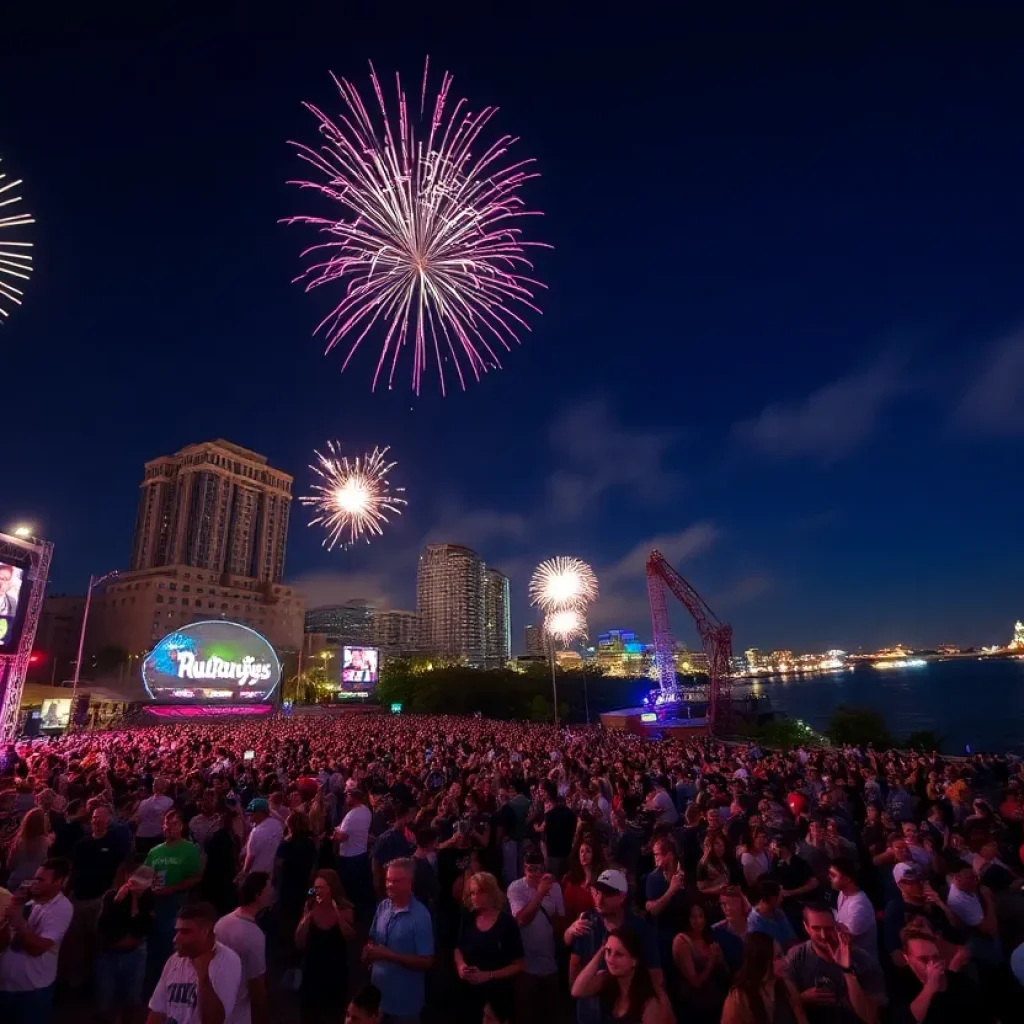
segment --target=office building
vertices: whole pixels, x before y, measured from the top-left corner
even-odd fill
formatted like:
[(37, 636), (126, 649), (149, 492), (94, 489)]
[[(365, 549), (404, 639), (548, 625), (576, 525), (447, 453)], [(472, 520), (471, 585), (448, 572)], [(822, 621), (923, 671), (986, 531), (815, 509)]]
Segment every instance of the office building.
[(269, 467), (266, 457), (223, 440), (189, 445), (173, 455), (160, 457), (146, 463), (139, 502), (131, 564), (133, 570), (186, 566), (228, 576), (249, 578), (262, 583), (279, 583), (283, 576), (293, 477)]
[(542, 657), (546, 656), (547, 650), (547, 645), (542, 625), (527, 625), (524, 630), (526, 654), (529, 657)]
[(485, 568), (483, 594), (484, 610), (483, 619), (484, 641), (484, 665), (489, 668), (503, 668), (509, 663), (511, 656), (511, 643), (509, 597), (509, 580), (504, 574), (495, 569)]
[(55, 684), (72, 678), (79, 640), (85, 601), (85, 597), (62, 595), (45, 596), (34, 643), (34, 653), (38, 656), (29, 665), (27, 677), (28, 682)]
[(634, 631), (612, 630), (599, 635), (597, 645), (596, 660), (607, 676), (625, 678), (638, 678), (648, 675), (653, 661), (653, 647), (637, 641)]
[(247, 625), (261, 634), (280, 652), (300, 649), (303, 641), (304, 603), (298, 592), (291, 586), (257, 581), (251, 578), (195, 569), (189, 566), (170, 566), (123, 573), (93, 593), (86, 640), (87, 657), (107, 646), (124, 648), (133, 659), (151, 649), (163, 636), (188, 623), (216, 619), (225, 619)]
[(479, 666), (484, 664), (484, 564), (476, 553), (465, 546), (453, 544), (428, 545), (419, 556), (417, 576), (417, 611), (420, 617), (421, 641), (424, 652), (445, 661)]
[(324, 634), (329, 645), (371, 646), (375, 643), (374, 628), (374, 606), (365, 600), (354, 599), (339, 605), (323, 606), (308, 610), (305, 615), (304, 629), (305, 633)]
[(384, 654), (397, 655), (409, 655), (417, 653), (421, 650), (419, 620), (418, 612), (404, 610), (380, 610), (374, 612), (372, 620), (374, 643)]

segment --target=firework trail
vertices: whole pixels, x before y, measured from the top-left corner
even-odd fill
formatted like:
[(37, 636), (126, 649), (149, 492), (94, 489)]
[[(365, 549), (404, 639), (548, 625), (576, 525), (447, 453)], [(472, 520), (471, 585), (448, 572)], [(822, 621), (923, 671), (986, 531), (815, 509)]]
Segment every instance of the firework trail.
[(17, 204), (21, 203), (21, 197), (12, 191), (22, 184), (21, 180), (7, 181), (5, 174), (0, 173), (0, 324), (10, 316), (9, 305), (20, 305), (24, 293), (18, 283), (29, 279), (32, 269), (31, 243), (22, 239), (22, 228), (35, 223), (34, 219), (29, 213), (15, 212)]
[(571, 610), (582, 611), (598, 596), (598, 581), (591, 567), (580, 559), (569, 557), (558, 557), (541, 563), (534, 572), (529, 587), (530, 603), (541, 608), (545, 613), (560, 610)]
[(429, 58), (424, 69), (418, 118), (396, 73), (395, 100), (390, 115), (381, 82), (371, 62), (370, 77), (377, 106), (368, 109), (356, 87), (346, 79), (333, 78), (345, 107), (335, 120), (310, 103), (304, 104), (320, 122), (321, 143), (316, 148), (293, 142), (302, 158), (318, 172), (318, 180), (290, 182), (321, 193), (341, 206), (336, 217), (295, 216), (285, 222), (313, 225), (326, 239), (304, 251), (306, 290), (335, 283), (343, 287), (342, 299), (316, 329), (326, 334), (328, 352), (345, 341), (348, 347), (342, 370), (374, 328), (384, 337), (372, 382), (374, 390), (383, 375), (391, 389), (402, 349), (412, 347), (412, 388), (418, 395), (428, 360), (436, 361), (442, 394), (446, 393), (445, 363), (454, 369), (463, 390), (469, 374), (477, 381), (486, 370), (500, 367), (499, 350), (509, 351), (520, 328), (530, 328), (519, 312), (540, 311), (534, 303), (534, 290), (545, 286), (532, 278), (527, 249), (543, 245), (521, 239), (520, 218), (539, 215), (526, 209), (519, 188), (537, 174), (530, 170), (533, 160), (509, 161), (508, 150), (518, 140), (506, 134), (486, 143), (485, 132), (498, 109), (490, 106), (474, 114), (464, 99), (450, 100), (452, 76), (444, 72), (437, 95), (428, 103)]
[(312, 485), (313, 494), (300, 497), (300, 503), (313, 507), (317, 513), (308, 526), (321, 525), (327, 532), (322, 544), (330, 550), (340, 543), (342, 547), (349, 547), (361, 538), (370, 541), (370, 534), (381, 535), (388, 520), (386, 513), (401, 514), (401, 507), (408, 503), (398, 495), (404, 492), (404, 488), (392, 488), (387, 476), (397, 463), (385, 461), (389, 448), (375, 448), (371, 453), (351, 460), (340, 455), (340, 443), (328, 442), (328, 455), (315, 451), (317, 462), (310, 467), (322, 482)]

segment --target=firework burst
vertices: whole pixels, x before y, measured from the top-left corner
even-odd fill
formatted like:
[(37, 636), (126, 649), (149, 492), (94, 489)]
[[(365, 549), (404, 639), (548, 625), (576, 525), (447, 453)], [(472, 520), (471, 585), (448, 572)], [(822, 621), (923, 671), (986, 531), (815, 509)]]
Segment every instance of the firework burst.
[(295, 216), (285, 222), (313, 225), (326, 239), (304, 251), (306, 290), (335, 283), (343, 287), (342, 299), (316, 329), (326, 334), (328, 352), (345, 341), (348, 345), (343, 371), (363, 341), (375, 328), (383, 340), (373, 379), (374, 390), (383, 375), (392, 387), (400, 354), (408, 344), (412, 349), (412, 388), (418, 395), (428, 360), (435, 360), (443, 395), (446, 363), (464, 390), (469, 374), (477, 381), (486, 370), (500, 367), (499, 353), (518, 341), (518, 330), (530, 328), (519, 312), (536, 311), (533, 292), (544, 285), (532, 278), (527, 248), (543, 244), (522, 240), (520, 218), (538, 214), (526, 209), (519, 188), (534, 176), (529, 159), (509, 162), (508, 151), (516, 139), (506, 134), (488, 143), (484, 133), (498, 109), (491, 106), (472, 114), (464, 99), (449, 100), (453, 77), (444, 72), (437, 95), (428, 100), (429, 58), (424, 69), (418, 118), (396, 73), (393, 115), (371, 62), (370, 75), (377, 108), (373, 116), (351, 81), (334, 79), (345, 108), (336, 121), (311, 104), (305, 104), (320, 122), (321, 143), (316, 148), (293, 142), (302, 158), (318, 172), (318, 180), (290, 182), (321, 193), (342, 207), (336, 217)]
[(31, 242), (23, 241), (21, 229), (36, 222), (29, 213), (15, 212), (22, 199), (14, 190), (23, 183), (19, 180), (7, 182), (5, 174), (0, 173), (0, 324), (10, 315), (9, 305), (20, 305), (24, 293), (19, 283), (29, 280), (32, 269)]
[(301, 497), (299, 502), (314, 508), (317, 513), (308, 526), (320, 525), (326, 530), (323, 545), (331, 551), (337, 544), (347, 548), (361, 539), (370, 540), (372, 535), (382, 536), (384, 526), (389, 522), (386, 513), (401, 514), (401, 507), (408, 503), (399, 496), (405, 488), (391, 488), (389, 474), (396, 464), (385, 459), (390, 448), (375, 448), (370, 454), (350, 460), (340, 454), (340, 443), (328, 442), (328, 455), (315, 451), (317, 462), (310, 466), (321, 482), (312, 485), (313, 494)]
[(541, 563), (534, 572), (529, 587), (530, 604), (540, 607), (545, 612), (569, 609), (581, 611), (598, 596), (598, 581), (593, 569), (580, 559), (571, 557), (558, 557)]
[(581, 612), (573, 608), (567, 608), (551, 612), (544, 617), (544, 630), (545, 634), (559, 641), (563, 647), (567, 647), (573, 642), (580, 639), (585, 639), (587, 635), (587, 627), (586, 622)]

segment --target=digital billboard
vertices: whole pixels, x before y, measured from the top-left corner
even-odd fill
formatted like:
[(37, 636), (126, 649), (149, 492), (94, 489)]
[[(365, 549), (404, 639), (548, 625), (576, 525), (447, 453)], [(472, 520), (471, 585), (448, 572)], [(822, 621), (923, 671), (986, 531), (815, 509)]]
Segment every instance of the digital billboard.
[(378, 683), (379, 659), (379, 652), (377, 648), (365, 647), (343, 646), (342, 654), (341, 692), (368, 692)]
[(30, 586), (27, 572), (30, 562), (30, 554), (26, 549), (24, 559), (6, 553), (0, 560), (0, 654), (14, 654), (17, 650), (22, 626), (27, 610)]
[(225, 620), (213, 620), (189, 624), (164, 637), (144, 659), (142, 669), (143, 682), (152, 699), (161, 703), (182, 704), (224, 704), (235, 703), (256, 704), (267, 701), (280, 681), (281, 669), (275, 650), (263, 636), (246, 626)]
[(70, 698), (63, 698), (51, 699), (42, 700), (40, 728), (44, 730), (58, 729), (63, 730), (69, 726), (72, 702)]

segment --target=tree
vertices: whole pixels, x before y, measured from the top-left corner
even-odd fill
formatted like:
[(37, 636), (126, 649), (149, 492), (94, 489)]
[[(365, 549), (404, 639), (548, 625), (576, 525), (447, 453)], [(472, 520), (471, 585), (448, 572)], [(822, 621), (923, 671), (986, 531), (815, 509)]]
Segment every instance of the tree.
[(826, 736), (835, 744), (860, 746), (870, 744), (877, 749), (889, 749), (893, 744), (893, 740), (882, 714), (873, 708), (852, 705), (840, 704), (834, 709), (826, 729)]
[(812, 741), (814, 736), (813, 732), (801, 722), (788, 717), (778, 717), (770, 720), (759, 727), (755, 734), (758, 740), (767, 746), (781, 749), (784, 753)]

